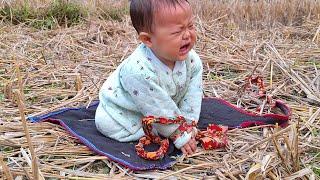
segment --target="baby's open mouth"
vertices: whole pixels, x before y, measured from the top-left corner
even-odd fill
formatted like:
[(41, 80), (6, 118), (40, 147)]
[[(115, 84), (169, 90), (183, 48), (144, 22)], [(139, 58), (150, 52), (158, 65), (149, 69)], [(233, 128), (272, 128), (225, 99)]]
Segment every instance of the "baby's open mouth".
[(180, 52), (184, 54), (188, 52), (190, 45), (190, 43), (186, 43), (188, 44), (184, 44), (184, 45), (180, 47)]

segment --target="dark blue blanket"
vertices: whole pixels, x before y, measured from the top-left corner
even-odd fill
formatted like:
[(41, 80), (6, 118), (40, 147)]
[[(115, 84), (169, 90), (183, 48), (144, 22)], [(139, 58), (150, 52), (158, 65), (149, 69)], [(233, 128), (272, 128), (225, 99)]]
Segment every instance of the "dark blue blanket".
[[(94, 121), (95, 111), (99, 102), (95, 102), (87, 108), (83, 107), (77, 108), (68, 108), (53, 112), (40, 116), (28, 117), (33, 122), (47, 121), (59, 124), (65, 128), (69, 132), (80, 140), (84, 144), (96, 153), (106, 156), (111, 160), (119, 163), (133, 170), (165, 169), (173, 165), (175, 161), (173, 157), (182, 153), (179, 150), (175, 149), (171, 142), (167, 155), (163, 159), (156, 161), (151, 161), (145, 160), (137, 156), (134, 145), (138, 142), (122, 143), (106, 137), (97, 131)], [(286, 105), (279, 101), (276, 102), (276, 107), (281, 110), (282, 114), (268, 114), (261, 116), (247, 112), (238, 108), (222, 99), (214, 98), (205, 98), (202, 103), (202, 107), (198, 127), (200, 129), (205, 129), (210, 124), (218, 124), (227, 126), (230, 128), (242, 128), (257, 125), (270, 124), (270, 125), (278, 123), (279, 125), (283, 126), (287, 124), (291, 111)], [(154, 150), (158, 148), (156, 145), (147, 146), (147, 150)]]

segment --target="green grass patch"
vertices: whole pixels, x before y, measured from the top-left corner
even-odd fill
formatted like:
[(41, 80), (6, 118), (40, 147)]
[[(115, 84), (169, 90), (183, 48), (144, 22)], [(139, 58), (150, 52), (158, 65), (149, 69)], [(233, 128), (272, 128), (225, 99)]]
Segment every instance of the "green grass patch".
[(239, 77), (239, 76), (242, 72), (241, 70), (237, 70), (237, 69), (230, 66), (226, 66), (220, 69), (210, 73), (210, 76), (211, 80), (219, 80), (220, 78), (223, 79), (227, 80), (232, 79)]
[(314, 67), (318, 68), (319, 70), (320, 66), (320, 61), (317, 59), (310, 59), (307, 61), (302, 62), (298, 60), (297, 59), (294, 63), (294, 67), (298, 67), (303, 65), (304, 66), (309, 66), (313, 68)]
[(312, 162), (307, 165), (310, 166), (313, 171), (317, 177), (316, 179), (320, 179), (320, 168), (319, 164), (320, 156), (320, 151), (316, 151), (312, 152), (307, 153), (311, 156), (313, 156), (313, 160)]
[(315, 174), (319, 179), (320, 177), (320, 168), (316, 167), (313, 167), (313, 170)]
[(29, 6), (25, 4), (21, 7), (15, 8), (13, 8), (8, 5), (4, 6), (0, 11), (0, 15), (3, 21), (9, 21), (13, 24), (25, 23), (27, 21), (31, 19), (35, 19), (36, 18), (36, 14), (34, 12)]
[(65, 2), (61, 0), (57, 0), (53, 2), (48, 11), (45, 15), (46, 18), (54, 18), (59, 25), (65, 25), (69, 27), (70, 26), (80, 23), (85, 16), (86, 14), (85, 10), (83, 9), (78, 5), (73, 3), (67, 2)]
[(27, 102), (31, 103), (32, 104), (37, 103), (39, 101), (38, 97), (32, 97), (28, 99), (27, 98)]
[(0, 9), (0, 20), (17, 25), (23, 23), (32, 27), (39, 29), (52, 29), (58, 26), (64, 26), (69, 27), (80, 23), (86, 17), (87, 13), (81, 6), (67, 1), (61, 0), (54, 0), (48, 7), (36, 10), (32, 8), (27, 4), (25, 4), (19, 7), (14, 7), (7, 5)]
[[(312, 135), (316, 137), (320, 135), (320, 130), (316, 128), (314, 128), (314, 130), (313, 128), (311, 132), (312, 134)], [(320, 153), (319, 152), (319, 154), (320, 154)], [(320, 158), (320, 155), (319, 156)]]
[[(53, 29), (60, 26), (64, 27), (68, 27), (79, 24), (84, 21), (89, 14), (89, 10), (84, 7), (79, 3), (72, 2), (65, 0), (53, 0), (48, 6), (41, 8), (36, 9), (31, 6), (27, 3), (22, 5), (18, 5), (14, 6), (6, 5), (0, 9), (0, 21), (13, 24), (13, 25), (24, 24), (33, 27), (37, 29)], [(125, 16), (129, 14), (129, 7), (121, 5), (122, 6), (109, 6), (101, 7), (98, 11), (98, 15), (100, 19), (107, 20), (115, 20), (121, 22)]]
[(1, 152), (5, 153), (9, 153), (13, 151), (15, 149), (13, 147), (5, 146), (1, 146), (0, 148)]
[[(4, 91), (5, 80), (4, 82), (5, 79), (2, 79), (0, 78), (1, 79), (0, 84), (0, 102), (4, 101), (5, 97), (4, 96), (5, 89)], [(0, 74), (3, 74), (1, 72), (3, 71), (0, 70)]]
[(100, 10), (100, 18), (106, 20), (113, 20), (117, 21), (122, 22), (122, 21), (126, 14), (127, 16), (129, 13), (129, 7), (125, 6), (120, 6), (122, 7), (110, 7), (104, 8)]
[(4, 101), (5, 97), (4, 99), (4, 94), (2, 93), (0, 93), (0, 102)]
[(215, 81), (219, 80), (219, 77), (216, 73), (210, 72), (210, 76), (209, 74), (210, 80), (214, 80)]

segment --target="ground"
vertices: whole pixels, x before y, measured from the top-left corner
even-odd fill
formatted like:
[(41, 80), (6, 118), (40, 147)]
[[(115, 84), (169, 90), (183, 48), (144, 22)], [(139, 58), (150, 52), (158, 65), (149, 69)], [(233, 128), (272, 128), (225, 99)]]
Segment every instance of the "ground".
[[(113, 178), (164, 178), (175, 177), (181, 179), (207, 178), (256, 179), (303, 178), (301, 179), (320, 178), (320, 102), (320, 21), (319, 16), (320, 6), (310, 1), (291, 1), (283, 1), (272, 4), (262, 1), (255, 3), (215, 3), (206, 0), (206, 4), (195, 5), (198, 39), (195, 49), (201, 57), (205, 71), (203, 75), (205, 96), (221, 97), (250, 111), (260, 103), (254, 96), (239, 91), (249, 75), (253, 74), (263, 76), (267, 92), (274, 99), (280, 99), (291, 107), (292, 113), (289, 126), (284, 128), (256, 127), (245, 129), (236, 129), (228, 131), (229, 145), (226, 149), (206, 151), (199, 148), (196, 154), (190, 157), (179, 158), (173, 167), (165, 171), (134, 172), (92, 152), (58, 125), (47, 123), (27, 124), (39, 169), (39, 174), (47, 179), (67, 178), (71, 179), (84, 178), (100, 179)], [(41, 114), (64, 107), (86, 105), (96, 99), (101, 85), (118, 64), (132, 52), (139, 42), (131, 25), (126, 8), (120, 8), (117, 2), (109, 1), (118, 8), (105, 10), (98, 16), (71, 17), (73, 23), (58, 22), (49, 18), (54, 16), (41, 16), (46, 22), (28, 20), (16, 23), (4, 18), (0, 25), (0, 142), (2, 165), (1, 171), (3, 178), (6, 173), (19, 178), (32, 178), (32, 165), (29, 147), (15, 95), (16, 91), (21, 94), (24, 114)], [(65, 7), (58, 12), (70, 12)], [(276, 12), (273, 7), (282, 7)], [(1, 17), (9, 14), (0, 13)]]

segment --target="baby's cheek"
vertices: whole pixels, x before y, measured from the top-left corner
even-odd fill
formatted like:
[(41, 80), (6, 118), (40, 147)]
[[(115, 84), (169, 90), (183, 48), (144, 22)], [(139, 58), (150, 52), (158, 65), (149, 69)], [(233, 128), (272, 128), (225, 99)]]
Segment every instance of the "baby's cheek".
[(191, 38), (193, 42), (194, 43), (197, 39), (196, 32), (194, 30), (192, 34), (191, 32)]
[(168, 51), (172, 53), (176, 53), (180, 48), (181, 44), (180, 46), (181, 43), (179, 42), (175, 42), (174, 44), (173, 42), (171, 46), (166, 46), (168, 47)]

